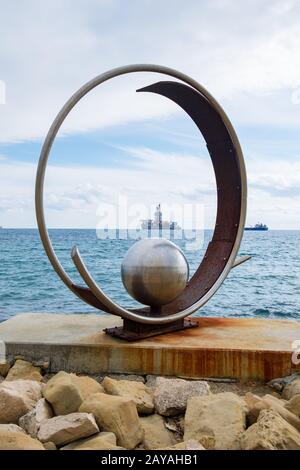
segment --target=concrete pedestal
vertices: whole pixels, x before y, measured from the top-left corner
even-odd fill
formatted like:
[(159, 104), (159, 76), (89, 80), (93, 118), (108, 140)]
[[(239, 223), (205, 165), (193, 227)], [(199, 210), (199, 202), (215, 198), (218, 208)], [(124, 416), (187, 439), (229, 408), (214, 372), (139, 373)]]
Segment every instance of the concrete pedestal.
[(29, 313), (18, 315), (0, 324), (0, 339), (6, 343), (6, 354), (10, 361), (17, 355), (31, 361), (50, 361), (51, 372), (62, 370), (93, 374), (102, 373), (125, 373), (170, 375), (193, 378), (210, 377), (237, 377), (245, 380), (254, 379), (268, 380), (290, 374), (300, 368), (292, 363), (292, 345), (295, 340), (300, 340), (300, 322), (249, 318), (198, 318), (199, 327), (129, 343), (104, 334), (102, 329), (121, 325), (122, 320), (115, 316), (74, 314), (70, 315), (54, 314), (35, 314)]

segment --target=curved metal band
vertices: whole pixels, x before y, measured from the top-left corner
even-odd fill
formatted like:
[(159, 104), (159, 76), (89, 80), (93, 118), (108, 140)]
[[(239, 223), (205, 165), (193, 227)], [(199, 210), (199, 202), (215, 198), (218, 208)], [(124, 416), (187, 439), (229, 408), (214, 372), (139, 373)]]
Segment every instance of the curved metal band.
[[(100, 309), (138, 322), (152, 324), (166, 323), (183, 318), (197, 310), (208, 301), (220, 286), (228, 274), (234, 263), (240, 244), (244, 228), (246, 212), (246, 175), (242, 151), (236, 134), (227, 116), (220, 106), (205, 88), (189, 77), (175, 70), (163, 66), (142, 64), (121, 67), (114, 69), (99, 76), (87, 83), (74, 94), (68, 101), (57, 116), (52, 125), (45, 140), (41, 153), (37, 173), (35, 198), (38, 227), (44, 248), (53, 267), (64, 283), (79, 297), (88, 303)], [(236, 230), (230, 232), (230, 239), (225, 240), (221, 233), (222, 227), (218, 228), (218, 218), (212, 242), (207, 251), (212, 258), (212, 264), (221, 260), (215, 260), (215, 253), (219, 255), (225, 253), (221, 263), (219, 262), (218, 267), (205, 285), (203, 277), (205, 273), (209, 274), (209, 265), (205, 265), (205, 258), (184, 292), (173, 302), (163, 308), (163, 316), (155, 317), (140, 314), (145, 310), (131, 311), (124, 309), (109, 299), (97, 285), (93, 285), (93, 279), (88, 280), (93, 289), (77, 286), (63, 269), (55, 253), (46, 227), (43, 203), (43, 195), (45, 172), (50, 151), (55, 138), (64, 120), (79, 100), (95, 87), (112, 78), (125, 74), (135, 72), (156, 72), (176, 78), (188, 85), (201, 94), (209, 106), (219, 118), (227, 132), (229, 137), (225, 146), (229, 144), (228, 151), (233, 154), (240, 183), (238, 202), (238, 216), (234, 222)], [(211, 142), (212, 146), (208, 145), (211, 155), (224, 150), (224, 141), (222, 141), (220, 150), (218, 142)], [(220, 215), (219, 207), (220, 197), (218, 197), (218, 215)], [(224, 159), (223, 165), (230, 163)], [(217, 172), (215, 167), (216, 177), (221, 168)], [(144, 90), (147, 91), (161, 92), (152, 90)], [(178, 103), (183, 107), (182, 103)], [(191, 116), (197, 124), (196, 120)]]

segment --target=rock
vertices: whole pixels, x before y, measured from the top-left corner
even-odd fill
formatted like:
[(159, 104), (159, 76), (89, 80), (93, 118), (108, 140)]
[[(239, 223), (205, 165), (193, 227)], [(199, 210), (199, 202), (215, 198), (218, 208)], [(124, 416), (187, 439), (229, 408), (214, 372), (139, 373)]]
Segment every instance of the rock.
[(276, 412), (272, 409), (267, 409), (260, 412), (257, 422), (248, 428), (241, 437), (240, 441), (241, 449), (244, 450), (300, 450), (300, 433)]
[(116, 445), (116, 437), (113, 433), (107, 432), (102, 432), (97, 435), (93, 437), (79, 440), (61, 448), (60, 450), (123, 450), (125, 449)]
[(155, 375), (146, 375), (146, 384), (149, 388), (153, 389), (155, 388), (156, 380), (159, 377)]
[(121, 396), (129, 398), (133, 400), (136, 404), (138, 413), (143, 414), (149, 414), (153, 413), (154, 409), (153, 395), (151, 391), (144, 383), (127, 380), (114, 380), (106, 376), (102, 383), (102, 385), (106, 393), (117, 396)]
[(44, 396), (52, 406), (56, 415), (66, 415), (78, 411), (81, 404), (90, 394), (103, 392), (102, 386), (94, 379), (87, 377), (79, 377), (74, 374), (69, 374), (65, 372), (61, 371), (51, 378), (46, 385), (44, 391)]
[(6, 424), (7, 423), (11, 423), (18, 424), (19, 418), (34, 408), (35, 404), (41, 397), (41, 384), (35, 381), (27, 380), (19, 380), (15, 381), (2, 382), (0, 386), (0, 423)]
[(245, 396), (245, 400), (248, 407), (247, 418), (249, 424), (252, 424), (256, 422), (261, 411), (265, 409), (271, 409), (275, 410), (278, 414), (290, 424), (300, 431), (300, 419), (287, 409), (285, 407), (286, 402), (268, 394), (261, 398), (249, 392)]
[(155, 450), (206, 450), (201, 443), (195, 440), (191, 439), (192, 440), (184, 441), (169, 447), (165, 447), (157, 449)]
[(24, 430), (19, 426), (15, 424), (0, 424), (0, 432), (20, 432), (24, 434), (26, 434)]
[(247, 392), (244, 397), (246, 404), (248, 408), (247, 411), (247, 424), (250, 425), (254, 424), (257, 420), (260, 412), (261, 410), (270, 408), (270, 404), (269, 406), (266, 402), (264, 402), (262, 398), (250, 392)]
[(43, 394), (47, 401), (51, 404), (54, 411), (56, 415), (66, 415), (77, 411), (82, 403), (82, 396), (78, 387), (72, 379), (72, 375), (62, 371), (59, 372), (49, 380), (44, 389)]
[(294, 396), (285, 404), (285, 408), (300, 418), (300, 394), (298, 394)]
[(183, 441), (184, 427), (184, 415), (176, 415), (178, 416), (170, 417), (166, 417), (165, 420), (165, 424), (166, 428), (173, 432), (178, 442), (179, 442)]
[(10, 368), (10, 366), (9, 362), (5, 362), (7, 361), (3, 362), (0, 362), (0, 376), (2, 377), (6, 377), (7, 374)]
[(283, 378), (276, 378), (278, 379), (273, 379), (266, 384), (271, 388), (272, 388), (277, 392), (281, 393), (285, 385), (283, 381)]
[(296, 379), (292, 381), (292, 382), (285, 386), (283, 391), (282, 396), (285, 399), (290, 400), (294, 396), (298, 394), (300, 394), (300, 379)]
[(285, 377), (280, 378), (276, 378), (272, 380), (267, 383), (268, 386), (275, 389), (277, 391), (281, 392), (285, 386), (286, 386), (294, 381), (294, 380), (299, 379), (300, 379), (300, 372), (297, 372), (295, 373)]
[(43, 359), (32, 361), (32, 365), (36, 366), (34, 367), (38, 367), (45, 373), (49, 371), (50, 365), (50, 358), (45, 358)]
[(30, 362), (22, 360), (18, 359), (13, 366), (9, 371), (6, 377), (6, 381), (25, 380), (30, 380), (40, 382), (42, 381), (42, 376), (39, 367), (34, 367)]
[(162, 377), (158, 377), (155, 382), (154, 395), (154, 402), (156, 410), (158, 413), (164, 416), (173, 416), (184, 412), (187, 405), (187, 401), (190, 397), (208, 395), (210, 392), (210, 388), (207, 382), (203, 381), (189, 381), (181, 379), (170, 379)]
[(140, 418), (141, 424), (144, 431), (144, 435), (143, 444), (145, 449), (169, 448), (177, 442), (172, 432), (167, 429), (165, 425), (164, 420), (159, 414), (155, 414), (150, 416)]
[(44, 444), (43, 442), (44, 449), (47, 450), (57, 450), (57, 448), (55, 444), (56, 443), (50, 442), (45, 442)]
[(96, 419), (98, 425), (102, 430), (114, 433), (117, 437), (117, 442), (119, 446), (129, 449), (135, 448), (143, 439), (143, 431), (139, 419), (135, 403), (131, 400), (125, 397), (113, 396), (102, 393), (92, 395), (84, 401), (78, 410), (81, 412), (93, 413)]
[(102, 393), (104, 390), (101, 384), (96, 381), (96, 380), (91, 378), (87, 376), (78, 376), (75, 374), (70, 374), (72, 378), (73, 383), (78, 387), (82, 398), (82, 401), (86, 399), (91, 395), (97, 393)]
[(184, 441), (194, 439), (201, 442), (206, 448), (214, 446), (217, 450), (234, 450), (239, 448), (239, 435), (244, 431), (246, 422), (246, 407), (244, 401), (236, 395), (230, 392), (224, 392), (218, 394), (189, 398), (185, 418), (185, 424)]
[(0, 431), (0, 450), (45, 450), (42, 444), (37, 440), (32, 438), (21, 432), (15, 432), (7, 431), (9, 432)]
[(100, 431), (92, 414), (86, 413), (72, 413), (72, 414), (61, 416), (57, 416), (44, 421), (40, 425), (38, 433), (38, 439), (42, 442), (46, 442), (50, 441), (55, 443), (57, 446), (61, 446), (82, 438), (88, 437)]
[(34, 409), (33, 409), (19, 419), (19, 425), (29, 434), (33, 437), (36, 437), (38, 433), (40, 425), (43, 421), (49, 419), (53, 417), (53, 411), (51, 407), (48, 403), (45, 398), (41, 398), (37, 403)]

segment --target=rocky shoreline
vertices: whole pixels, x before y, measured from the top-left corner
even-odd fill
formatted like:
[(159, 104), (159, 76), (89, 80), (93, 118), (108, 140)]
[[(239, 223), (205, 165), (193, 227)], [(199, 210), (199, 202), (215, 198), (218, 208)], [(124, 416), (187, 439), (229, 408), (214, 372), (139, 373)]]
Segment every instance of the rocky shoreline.
[(127, 450), (171, 449), (204, 450), (208, 449), (233, 450), (300, 450), (300, 373), (274, 380), (267, 384), (253, 382), (244, 384), (233, 381), (193, 380), (151, 376), (138, 376), (117, 374), (94, 377), (82, 376), (61, 371), (54, 375), (47, 374), (47, 363), (40, 367), (18, 358), (14, 364), (0, 364), (0, 450)]

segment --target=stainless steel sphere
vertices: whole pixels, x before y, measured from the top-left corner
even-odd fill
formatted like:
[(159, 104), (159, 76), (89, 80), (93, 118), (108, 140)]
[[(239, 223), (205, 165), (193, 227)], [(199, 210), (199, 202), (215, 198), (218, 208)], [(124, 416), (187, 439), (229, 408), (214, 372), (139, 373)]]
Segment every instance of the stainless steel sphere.
[(130, 295), (135, 299), (144, 304), (152, 306), (160, 306), (168, 303), (176, 298), (186, 287), (189, 275), (189, 268), (188, 263), (182, 251), (173, 243), (165, 239), (154, 238), (150, 239), (143, 239), (135, 243), (127, 252), (122, 263), (121, 270), (122, 279), (124, 286)]

